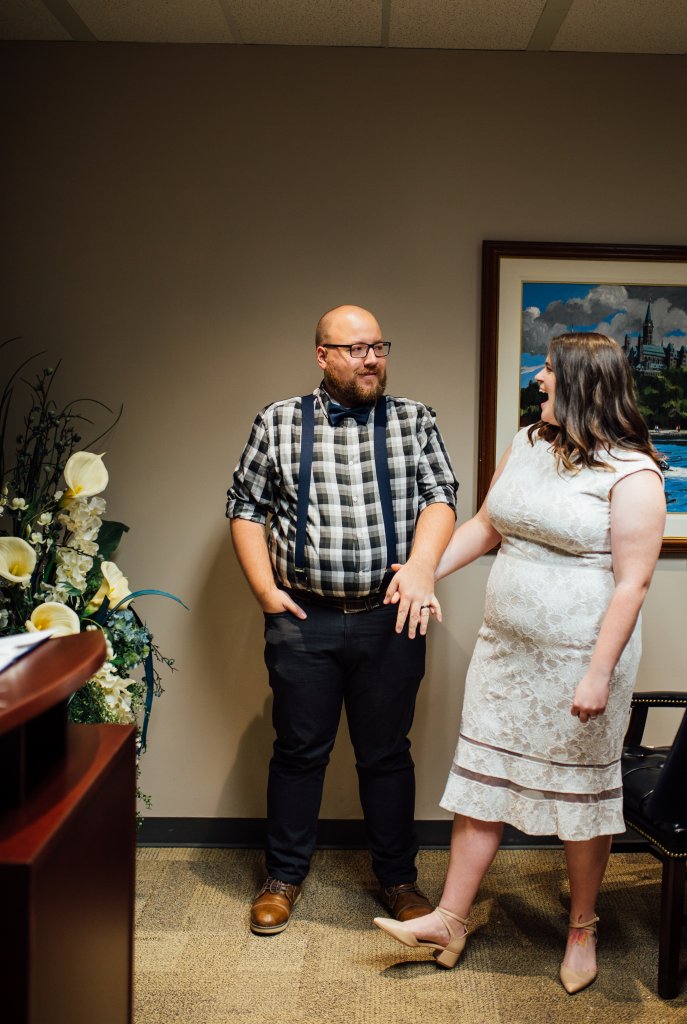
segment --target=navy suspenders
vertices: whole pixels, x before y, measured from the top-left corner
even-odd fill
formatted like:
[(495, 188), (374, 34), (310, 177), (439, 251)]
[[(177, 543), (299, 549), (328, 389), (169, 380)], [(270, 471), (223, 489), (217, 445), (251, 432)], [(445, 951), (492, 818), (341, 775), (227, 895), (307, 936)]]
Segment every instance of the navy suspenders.
[[(295, 544), (295, 570), (299, 580), (305, 580), (305, 544), (310, 485), (311, 481), (314, 440), (314, 411), (316, 398), (313, 393), (301, 398), (302, 418), (300, 463), (298, 487), (297, 522)], [(382, 396), (376, 404), (374, 415), (374, 452), (377, 481), (383, 519), (386, 543), (387, 569), (397, 560), (396, 537), (386, 443), (387, 412), (386, 399)]]
[(299, 580), (305, 580), (306, 573), (305, 564), (305, 545), (310, 486), (312, 473), (312, 464), (314, 441), (314, 417), (315, 395), (310, 394), (302, 397), (301, 401), (302, 415), (300, 462), (298, 488), (297, 522), (295, 544), (295, 571)]
[(377, 481), (382, 511), (385, 533), (387, 556), (387, 569), (397, 561), (396, 536), (388, 462), (386, 442), (387, 416), (387, 406), (385, 397), (381, 396), (375, 407), (374, 420), (374, 450)]

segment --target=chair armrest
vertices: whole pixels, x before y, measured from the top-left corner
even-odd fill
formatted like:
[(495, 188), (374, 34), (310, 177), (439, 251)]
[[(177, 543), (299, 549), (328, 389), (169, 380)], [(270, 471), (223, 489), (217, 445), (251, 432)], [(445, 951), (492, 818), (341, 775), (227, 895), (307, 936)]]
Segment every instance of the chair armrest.
[(649, 691), (647, 692), (635, 692), (632, 697), (631, 702), (632, 707), (638, 706), (657, 707), (670, 707), (674, 706), (683, 707), (687, 707), (687, 692), (683, 691)]
[(687, 708), (687, 691), (649, 691), (647, 692), (634, 692), (631, 701), (631, 713), (627, 731), (622, 744), (626, 747), (639, 747), (641, 744), (649, 707), (680, 707)]

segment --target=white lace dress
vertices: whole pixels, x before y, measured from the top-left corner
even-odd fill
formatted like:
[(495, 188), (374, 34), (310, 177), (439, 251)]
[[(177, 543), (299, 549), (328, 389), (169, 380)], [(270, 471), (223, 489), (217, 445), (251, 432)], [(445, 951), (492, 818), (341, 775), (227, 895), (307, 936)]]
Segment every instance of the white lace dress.
[(575, 689), (586, 671), (603, 617), (614, 588), (610, 541), (610, 490), (621, 478), (644, 469), (661, 473), (647, 455), (615, 450), (606, 458), (613, 471), (583, 469), (576, 473), (559, 470), (548, 442), (538, 439), (531, 447), (525, 428), (516, 435), (507, 465), (488, 497), (489, 517), (504, 539), (489, 576), (484, 618), (468, 673), (458, 746), (440, 806), (482, 820), (508, 822), (529, 835), (555, 835), (571, 841), (623, 831), (620, 755), (641, 648), (639, 621), (613, 673), (606, 713), (583, 725), (570, 711)]

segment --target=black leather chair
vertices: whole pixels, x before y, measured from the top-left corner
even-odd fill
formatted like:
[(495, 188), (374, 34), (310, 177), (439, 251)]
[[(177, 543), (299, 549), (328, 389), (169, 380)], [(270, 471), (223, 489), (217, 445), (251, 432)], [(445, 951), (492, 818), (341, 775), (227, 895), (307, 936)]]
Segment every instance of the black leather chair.
[(671, 747), (653, 748), (641, 745), (649, 707), (687, 707), (687, 692), (648, 692), (634, 694), (629, 726), (625, 737), (622, 764), (625, 822), (648, 841), (650, 852), (662, 862), (662, 872), (659, 945), (658, 991), (660, 998), (671, 999), (678, 995), (680, 988), (680, 962), (681, 932), (687, 921), (685, 914), (685, 871), (687, 863), (687, 709)]

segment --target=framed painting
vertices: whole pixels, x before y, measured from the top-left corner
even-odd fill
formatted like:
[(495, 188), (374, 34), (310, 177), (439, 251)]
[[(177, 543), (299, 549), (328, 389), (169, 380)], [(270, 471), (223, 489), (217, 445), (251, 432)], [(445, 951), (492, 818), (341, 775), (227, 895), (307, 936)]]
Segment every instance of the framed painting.
[(496, 463), (518, 429), (539, 419), (537, 386), (533, 379), (544, 363), (551, 338), (568, 331), (599, 331), (613, 337), (625, 350), (632, 368), (639, 405), (650, 429), (652, 439), (661, 456), (669, 510), (662, 554), (687, 555), (687, 246), (623, 245), (485, 241), (483, 245), (478, 504), (484, 500)]

